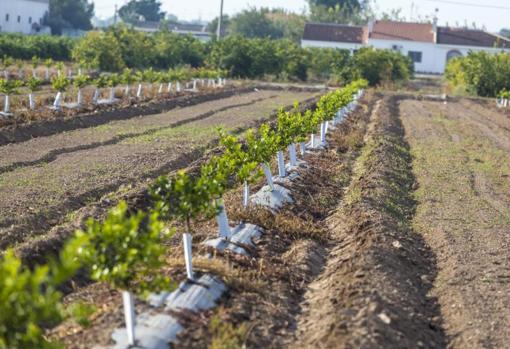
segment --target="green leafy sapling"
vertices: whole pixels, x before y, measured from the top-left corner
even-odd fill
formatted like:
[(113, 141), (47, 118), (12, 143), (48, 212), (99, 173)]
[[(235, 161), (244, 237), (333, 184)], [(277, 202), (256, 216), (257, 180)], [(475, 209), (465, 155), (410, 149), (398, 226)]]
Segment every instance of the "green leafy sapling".
[(97, 78), (93, 80), (93, 85), (95, 86), (95, 90), (93, 96), (93, 103), (96, 104), (98, 103), (100, 95), (100, 90), (108, 85), (108, 78), (106, 75), (102, 74)]
[(135, 76), (131, 70), (132, 69), (126, 68), (125, 68), (121, 74), (120, 77), (120, 83), (124, 85), (125, 85), (124, 94), (125, 96), (129, 98), (130, 97), (130, 93), (131, 85), (135, 82), (137, 81)]
[(87, 75), (79, 74), (75, 76), (73, 80), (73, 84), (77, 91), (77, 104), (79, 107), (83, 105), (83, 93), (82, 91), (84, 87), (88, 85), (90, 81), (90, 77)]
[(110, 74), (107, 79), (107, 85), (110, 89), (110, 101), (112, 104), (115, 100), (115, 88), (119, 85), (120, 81), (121, 80), (119, 75), (114, 73), (112, 74)]
[(4, 114), (6, 115), (10, 114), (10, 96), (18, 93), (19, 89), (23, 86), (23, 82), (19, 80), (14, 80), (0, 79), (0, 93), (3, 93), (5, 97), (4, 98)]
[(63, 346), (51, 341), (44, 336), (44, 327), (57, 325), (62, 319), (61, 294), (57, 290), (51, 276), (49, 265), (37, 266), (31, 270), (23, 265), (20, 259), (15, 256), (13, 250), (7, 250), (0, 260), (0, 349), (30, 349), (34, 348), (49, 349), (63, 348)]
[[(247, 208), (249, 199), (249, 185), (255, 182), (261, 175), (261, 171), (258, 170), (259, 164), (256, 159), (253, 158), (248, 151), (248, 146), (242, 144), (240, 140), (236, 137), (227, 133), (220, 129), (219, 131), (220, 139), (220, 143), (224, 149), (224, 155), (233, 161), (234, 171), (237, 181), (243, 185), (243, 206)], [(251, 134), (253, 134), (253, 130), (251, 130)]]
[(29, 96), (29, 106), (30, 110), (35, 110), (36, 105), (35, 96), (35, 92), (39, 90), (42, 83), (42, 81), (36, 77), (31, 77), (31, 78), (27, 80), (25, 84), (28, 88), (30, 92), (28, 96)]
[(134, 329), (135, 319), (133, 300), (133, 294), (145, 296), (150, 292), (158, 292), (171, 287), (170, 280), (161, 274), (160, 269), (164, 264), (165, 248), (163, 242), (170, 237), (172, 232), (166, 228), (155, 211), (149, 214), (139, 211), (129, 215), (127, 203), (121, 202), (110, 211), (106, 219), (102, 222), (91, 219), (87, 222), (87, 230), (76, 232), (75, 239), (85, 239), (86, 243), (82, 245), (82, 253), (81, 257), (89, 271), (92, 279), (101, 282), (107, 282), (112, 287), (122, 291), (128, 339), (129, 345), (135, 345), (135, 333)]
[(63, 74), (55, 76), (51, 78), (51, 85), (53, 89), (57, 91), (57, 94), (53, 105), (56, 111), (57, 110), (61, 110), (61, 104), (63, 96), (63, 93), (66, 91), (70, 84), (70, 80)]
[(45, 70), (45, 79), (49, 81), (50, 79), (50, 68), (53, 66), (54, 62), (51, 58), (49, 58), (44, 61), (44, 65), (46, 69)]
[(269, 164), (273, 155), (277, 152), (277, 141), (275, 132), (268, 123), (264, 123), (259, 128), (257, 133), (250, 130), (246, 136), (247, 151), (251, 159), (261, 165), (267, 181), (267, 183), (271, 190), (275, 189)]
[(149, 189), (149, 192), (155, 204), (155, 209), (159, 212), (162, 219), (169, 220), (175, 220), (181, 223), (186, 229), (183, 233), (184, 253), (187, 275), (188, 279), (194, 279), (191, 255), (191, 240), (193, 232), (192, 222), (199, 219), (208, 219), (214, 217), (217, 213), (217, 207), (212, 203), (215, 195), (211, 190), (212, 185), (209, 179), (203, 176), (193, 179), (185, 171), (180, 171), (172, 177), (162, 176), (157, 179)]

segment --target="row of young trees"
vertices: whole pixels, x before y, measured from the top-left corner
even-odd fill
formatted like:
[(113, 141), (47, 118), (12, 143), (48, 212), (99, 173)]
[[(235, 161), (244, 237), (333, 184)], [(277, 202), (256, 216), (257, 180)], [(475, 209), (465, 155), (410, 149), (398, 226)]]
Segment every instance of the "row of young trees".
[[(358, 77), (365, 77), (372, 83), (377, 83), (382, 80), (396, 81), (412, 74), (412, 64), (409, 59), (394, 52), (365, 48), (352, 55), (348, 50), (302, 48), (297, 42), (288, 39), (274, 40), (267, 38), (250, 38), (232, 35), (223, 39), (204, 43), (190, 36), (183, 36), (164, 30), (153, 33), (145, 33), (134, 30), (120, 24), (103, 32), (89, 32), (85, 37), (75, 40), (69, 48), (67, 56), (80, 65), (105, 71), (118, 72), (125, 68), (146, 69), (150, 67), (157, 69), (167, 69), (184, 65), (195, 67), (205, 66), (215, 69), (221, 69), (227, 71), (230, 77), (249, 78), (259, 78), (270, 77), (284, 79), (305, 80), (310, 78), (323, 80), (333, 78), (342, 84)], [(2, 42), (0, 39), (0, 51), (12, 57), (28, 59), (33, 56), (47, 58), (35, 51), (29, 55), (18, 56), (2, 50)]]
[[(194, 176), (182, 171), (172, 176), (162, 176), (151, 185), (149, 191), (153, 201), (152, 209), (147, 212), (131, 210), (124, 201), (115, 206), (102, 221), (91, 219), (87, 222), (85, 230), (78, 231), (64, 245), (59, 255), (46, 264), (29, 269), (9, 249), (0, 261), (0, 348), (56, 348), (57, 344), (44, 337), (44, 328), (59, 323), (63, 317), (62, 295), (58, 290), (59, 286), (74, 276), (78, 270), (85, 270), (93, 280), (109, 283), (112, 287), (122, 291), (130, 345), (135, 344), (133, 294), (140, 295), (171, 288), (171, 281), (159, 272), (164, 263), (165, 241), (175, 233), (173, 226), (181, 227), (185, 248), (187, 278), (195, 279), (191, 261), (191, 239), (194, 223), (198, 219), (211, 218), (225, 211), (221, 197), (233, 185), (242, 184), (246, 187), (260, 177), (263, 167), (268, 175), (268, 183), (272, 188), (272, 180), (268, 165), (274, 155), (289, 148), (291, 163), (295, 160), (295, 145), (305, 141), (310, 134), (315, 134), (320, 126), (335, 118), (340, 110), (351, 102), (359, 89), (366, 86), (366, 81), (356, 81), (348, 86), (323, 96), (314, 111), (300, 112), (297, 107), (289, 112), (280, 110), (275, 126), (266, 123), (248, 133), (245, 143), (233, 136), (221, 132), (222, 155), (212, 157)], [(244, 206), (248, 205), (249, 190), (245, 190)], [(228, 240), (229, 231), (221, 236)]]
[(503, 90), (510, 90), (510, 53), (504, 52), (494, 54), (481, 51), (479, 52), (472, 52), (464, 57), (457, 57), (449, 61), (446, 69), (445, 76), (449, 83), (455, 87), (473, 94), (485, 97), (497, 97)]
[[(223, 85), (222, 72), (208, 69), (188, 69), (182, 68), (159, 72), (149, 69), (136, 72), (126, 68), (122, 73), (115, 73), (101, 74), (95, 79), (86, 74), (80, 74), (70, 78), (61, 70), (50, 79), (52, 89), (57, 93), (52, 106), (57, 110), (61, 110), (63, 94), (73, 85), (76, 92), (76, 103), (72, 106), (79, 108), (84, 105), (83, 92), (84, 88), (91, 85), (95, 88), (92, 98), (92, 104), (98, 104), (101, 90), (105, 88), (110, 88), (109, 102), (114, 102), (116, 97), (116, 88), (121, 85), (124, 87), (123, 96), (130, 98), (133, 84), (137, 84), (136, 93), (136, 98), (141, 99), (144, 94), (144, 84), (148, 84), (148, 89), (152, 90), (155, 84), (159, 84), (156, 94), (168, 93), (172, 91), (181, 92), (182, 88), (181, 84), (192, 80), (192, 89), (197, 90), (199, 84), (212, 86)], [(23, 90), (28, 93), (29, 109), (36, 110), (36, 92), (40, 90), (44, 81), (33, 76), (25, 80), (11, 79), (0, 79), (0, 93), (5, 94), (3, 113), (7, 114), (11, 113), (11, 96), (18, 94)]]

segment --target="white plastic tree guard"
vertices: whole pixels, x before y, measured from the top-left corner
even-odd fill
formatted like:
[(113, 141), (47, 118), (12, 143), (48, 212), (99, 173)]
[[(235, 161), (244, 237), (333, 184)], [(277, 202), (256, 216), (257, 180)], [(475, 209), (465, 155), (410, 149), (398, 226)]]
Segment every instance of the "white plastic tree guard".
[(231, 230), (232, 232), (230, 239), (218, 238), (210, 239), (203, 242), (204, 245), (211, 247), (221, 252), (228, 250), (241, 255), (249, 255), (248, 251), (241, 246), (255, 246), (253, 241), (259, 239), (262, 233), (262, 228), (252, 224), (240, 224)]
[(232, 233), (229, 224), (228, 219), (225, 208), (224, 203), (222, 199), (218, 199), (217, 204), (219, 208), (219, 212), (216, 216), (216, 220), (219, 228), (219, 234), (220, 238), (226, 239), (230, 238), (230, 237)]
[(159, 95), (162, 94), (164, 85), (162, 84), (164, 83), (160, 83), (159, 85), (158, 92)]
[(35, 110), (35, 100), (34, 95), (33, 93), (29, 93), (28, 98), (29, 96), (29, 106), (30, 110)]
[(282, 178), (286, 177), (285, 163), (283, 151), (278, 151), (277, 153), (277, 157), (278, 169), (279, 177)]
[(136, 94), (136, 98), (140, 99), (142, 96), (143, 89), (142, 88), (142, 84), (138, 84), (137, 92)]
[(275, 188), (274, 185), (273, 178), (270, 167), (266, 163), (262, 164), (263, 171), (265, 175), (268, 187), (272, 190), (276, 189)]
[(128, 343), (131, 346), (135, 345), (135, 316), (134, 301), (132, 293), (128, 291), (122, 291), (122, 295), (124, 311), (126, 327)]
[(77, 92), (77, 105), (80, 106), (83, 104), (83, 95), (82, 90), (80, 87)]
[(185, 265), (186, 269), (187, 277), (190, 281), (194, 279), (194, 274), (192, 264), (192, 235), (189, 233), (184, 233), (183, 236), (183, 245), (184, 249)]
[(304, 156), (306, 152), (306, 146), (305, 142), (302, 142), (298, 145), (300, 145), (300, 152), (301, 156)]
[(100, 92), (99, 89), (95, 89), (92, 100), (95, 105), (97, 105), (99, 101)]
[(60, 111), (61, 109), (62, 96), (62, 92), (58, 92), (54, 101), (53, 105), (54, 109)]
[(131, 89), (129, 84), (126, 84), (124, 91), (124, 95), (127, 97), (131, 96), (130, 95), (130, 93)]
[(246, 208), (248, 206), (249, 202), (249, 191), (250, 193), (249, 185), (247, 181), (244, 181), (243, 186), (243, 206)]
[(181, 84), (178, 80), (176, 83), (176, 92), (181, 92)]
[(297, 161), (296, 145), (293, 143), (291, 144), (290, 144), (288, 148), (289, 154), (290, 165), (291, 167), (295, 167), (298, 166)]
[(281, 185), (274, 184), (273, 190), (268, 186), (263, 187), (256, 193), (251, 197), (251, 201), (253, 204), (266, 207), (272, 211), (275, 212), (279, 211), (286, 203), (294, 203), (289, 190)]
[(326, 122), (322, 122), (320, 126), (320, 141), (322, 145), (326, 143), (326, 131), (327, 129)]
[(172, 82), (169, 82), (167, 86), (167, 93), (170, 93), (172, 89)]

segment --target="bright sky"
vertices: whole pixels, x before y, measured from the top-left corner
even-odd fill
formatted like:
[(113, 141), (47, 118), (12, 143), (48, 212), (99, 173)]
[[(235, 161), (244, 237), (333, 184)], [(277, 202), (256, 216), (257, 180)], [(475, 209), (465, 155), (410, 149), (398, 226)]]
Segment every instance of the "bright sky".
[[(457, 24), (462, 25), (466, 22), (470, 24), (476, 22), (478, 26), (485, 26), (490, 31), (498, 31), (504, 27), (510, 27), (508, 20), (510, 13), (510, 0), (386, 0), (376, 0), (377, 7), (381, 10), (388, 11), (393, 8), (402, 8), (402, 14), (408, 19), (411, 14), (411, 9), (414, 3), (413, 17), (419, 15), (423, 17), (434, 13), (435, 8), (439, 8), (439, 18), (442, 25), (448, 23), (452, 26)], [(215, 17), (219, 12), (220, 0), (160, 0), (163, 4), (163, 9), (167, 12), (177, 15), (180, 19), (189, 20), (200, 18), (204, 20), (209, 20)], [(302, 12), (306, 7), (306, 0), (224, 0), (224, 11), (228, 14), (232, 14), (250, 6), (282, 7), (295, 12)], [(96, 5), (96, 15), (103, 18), (113, 16), (115, 3), (120, 6), (128, 0), (93, 0)]]

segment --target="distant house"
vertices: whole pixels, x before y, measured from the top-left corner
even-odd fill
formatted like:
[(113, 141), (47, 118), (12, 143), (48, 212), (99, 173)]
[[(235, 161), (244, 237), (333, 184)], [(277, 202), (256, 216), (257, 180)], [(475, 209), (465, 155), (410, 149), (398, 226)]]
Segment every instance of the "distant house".
[(171, 23), (144, 21), (140, 21), (133, 25), (135, 30), (146, 32), (155, 32), (162, 29), (166, 24), (166, 28), (170, 31), (182, 35), (190, 35), (204, 42), (211, 40), (211, 34), (207, 30), (207, 26), (200, 24), (175, 23)]
[(510, 51), (510, 40), (506, 38), (480, 30), (461, 28), (440, 27), (435, 24), (427, 23), (415, 23), (388, 21), (374, 21), (365, 26), (351, 26), (347, 25), (307, 23), (301, 43), (303, 47), (324, 47), (344, 49), (355, 51), (362, 47), (373, 47), (379, 49), (389, 49), (398, 51), (410, 57), (414, 63), (416, 72), (439, 74), (444, 73), (447, 61), (453, 57), (466, 55), (471, 51), (482, 51), (493, 52)]
[(29, 34), (34, 34), (43, 32), (48, 33), (50, 29), (42, 25), (43, 18), (49, 11), (49, 0), (0, 0), (0, 32), (5, 32)]

